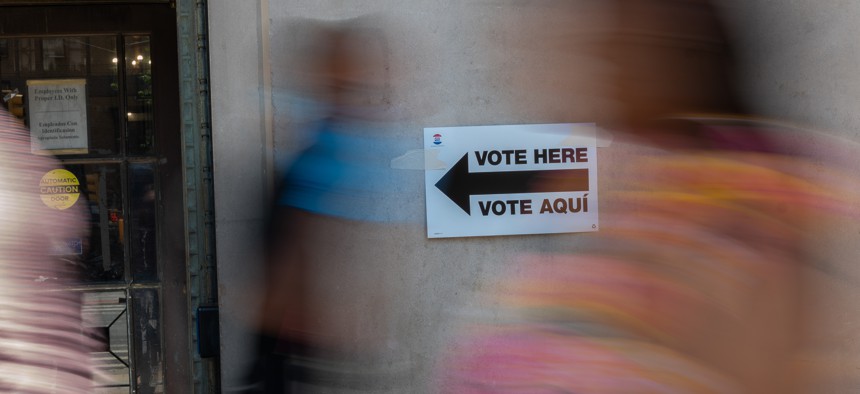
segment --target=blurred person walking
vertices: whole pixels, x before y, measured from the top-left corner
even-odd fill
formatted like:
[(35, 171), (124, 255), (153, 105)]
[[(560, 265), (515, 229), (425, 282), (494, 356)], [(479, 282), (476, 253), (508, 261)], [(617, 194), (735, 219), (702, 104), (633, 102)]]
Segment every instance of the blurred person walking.
[(60, 257), (62, 246), (70, 239), (81, 239), (85, 231), (82, 213), (72, 209), (62, 211), (49, 208), (41, 199), (39, 186), (41, 178), (50, 171), (60, 167), (59, 163), (47, 156), (38, 156), (31, 153), (30, 133), (23, 123), (8, 112), (4, 106), (0, 106), (0, 225), (0, 392), (21, 393), (88, 393), (93, 391), (91, 379), (94, 371), (90, 361), (90, 341), (83, 335), (79, 294), (62, 289), (75, 277), (74, 266)]
[(610, 3), (619, 26), (599, 50), (618, 71), (610, 94), (621, 108), (615, 121), (604, 125), (617, 133), (611, 152), (600, 161), (613, 163), (612, 179), (601, 181), (601, 230), (583, 248), (567, 253), (531, 253), (514, 258), (512, 270), (488, 290), (486, 304), (496, 306), (490, 318), (467, 321), (442, 362), (439, 388), (442, 393), (789, 393), (802, 391), (805, 374), (795, 364), (802, 344), (804, 276), (813, 264), (807, 230), (810, 224), (848, 215), (858, 216), (857, 180), (792, 146), (795, 131), (748, 117), (732, 87), (733, 57), (717, 11), (708, 0), (619, 0)]
[(387, 256), (369, 257), (360, 248), (390, 242), (396, 215), (383, 202), (394, 193), (398, 175), (390, 168), (389, 161), (398, 152), (397, 141), (386, 134), (386, 110), (391, 106), (385, 37), (372, 21), (359, 19), (334, 23), (312, 22), (307, 26), (312, 32), (303, 66), (291, 76), (303, 86), (291, 94), (312, 98), (315, 108), (302, 108), (322, 115), (313, 126), (311, 144), (296, 155), (286, 168), (274, 199), (268, 232), (266, 270), (255, 364), (248, 380), (247, 393), (395, 392), (402, 366), (391, 360), (398, 358), (398, 344), (393, 335), (391, 309), (398, 298), (386, 277), (398, 274), (397, 262)]

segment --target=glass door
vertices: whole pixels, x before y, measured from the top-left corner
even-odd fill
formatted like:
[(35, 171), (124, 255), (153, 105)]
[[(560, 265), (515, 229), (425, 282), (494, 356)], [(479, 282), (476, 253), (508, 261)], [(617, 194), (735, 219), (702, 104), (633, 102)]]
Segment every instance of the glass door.
[[(163, 393), (170, 379), (180, 379), (187, 356), (187, 313), (184, 292), (184, 251), (181, 182), (180, 134), (178, 120), (175, 31), (163, 32), (165, 24), (175, 30), (175, 15), (168, 5), (9, 7), (1, 8), (4, 30), (0, 35), (0, 88), (5, 96), (16, 96), (23, 110), (18, 112), (30, 127), (33, 154), (54, 154), (62, 165), (43, 178), (42, 199), (56, 209), (83, 208), (89, 221), (89, 236), (71, 241), (56, 251), (78, 267), (79, 282), (67, 290), (79, 293), (83, 302), (83, 316), (86, 332), (101, 343), (91, 356), (103, 373), (97, 378), (98, 393)], [(169, 358), (180, 361), (176, 367), (166, 368), (167, 351), (179, 356)], [(165, 335), (178, 328), (180, 335)], [(165, 307), (164, 299), (175, 301)]]

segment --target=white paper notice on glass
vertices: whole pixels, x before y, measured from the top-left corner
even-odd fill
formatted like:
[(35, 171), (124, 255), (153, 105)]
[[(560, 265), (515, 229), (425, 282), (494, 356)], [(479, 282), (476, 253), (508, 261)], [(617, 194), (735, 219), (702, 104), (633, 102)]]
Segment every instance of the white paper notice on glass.
[(35, 153), (68, 154), (75, 153), (88, 153), (88, 138), (86, 79), (47, 79), (45, 80), (27, 80), (27, 93), (29, 121), (31, 137), (31, 150)]
[(507, 125), (452, 127), (432, 127), (424, 129), (427, 236), (433, 238), (586, 232), (598, 231), (598, 212), (596, 128), (594, 123), (570, 123), (564, 124)]

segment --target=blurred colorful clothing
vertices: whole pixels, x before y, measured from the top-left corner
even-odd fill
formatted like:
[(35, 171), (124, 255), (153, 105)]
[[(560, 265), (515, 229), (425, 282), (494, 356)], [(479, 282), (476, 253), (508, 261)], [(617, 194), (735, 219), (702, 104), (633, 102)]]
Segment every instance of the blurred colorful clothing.
[(569, 254), (535, 254), (518, 257), (513, 270), (491, 289), (487, 303), (498, 306), (493, 321), (468, 323), (444, 360), (441, 393), (790, 393), (796, 378), (792, 359), (799, 345), (801, 321), (801, 269), (808, 264), (804, 241), (807, 224), (832, 217), (857, 214), (858, 196), (847, 186), (858, 184), (852, 177), (809, 158), (776, 153), (781, 135), (765, 135), (778, 143), (753, 142), (749, 132), (766, 130), (731, 123), (702, 125), (702, 130), (719, 149), (673, 151), (654, 149), (629, 160), (609, 191), (602, 192), (601, 230), (586, 249)]
[(61, 288), (74, 276), (73, 266), (52, 254), (53, 246), (58, 242), (81, 237), (85, 230), (80, 212), (52, 210), (41, 201), (39, 186), (40, 180), (45, 173), (59, 167), (58, 163), (49, 157), (33, 155), (30, 151), (29, 131), (0, 105), (0, 213), (0, 392), (29, 393), (90, 393), (93, 389), (91, 380), (94, 370), (90, 360), (90, 343), (82, 333), (79, 295)]

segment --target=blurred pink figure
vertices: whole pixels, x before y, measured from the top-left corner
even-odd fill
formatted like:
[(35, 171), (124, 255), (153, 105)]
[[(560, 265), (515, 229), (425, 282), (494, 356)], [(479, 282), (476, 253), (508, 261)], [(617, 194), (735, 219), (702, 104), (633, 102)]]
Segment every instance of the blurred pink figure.
[(50, 209), (40, 198), (39, 183), (44, 174), (59, 167), (58, 163), (50, 158), (31, 154), (29, 132), (21, 122), (0, 106), (0, 226), (0, 392), (27, 393), (92, 393), (90, 354), (88, 341), (82, 333), (79, 295), (61, 289), (73, 276), (72, 265), (52, 254), (54, 246), (67, 240), (81, 237), (84, 231), (82, 216), (73, 209), (62, 211)]
[[(788, 393), (798, 389), (804, 373), (794, 365), (801, 341), (801, 275), (808, 256), (804, 248), (804, 225), (813, 217), (822, 222), (845, 215), (856, 217), (860, 196), (847, 190), (852, 177), (799, 158), (758, 152), (701, 152), (643, 155), (630, 164), (641, 177), (626, 180), (625, 187), (605, 195), (616, 209), (602, 218), (602, 228), (586, 251), (573, 254), (533, 254), (516, 259), (513, 271), (489, 292), (490, 302), (498, 305), (502, 323), (473, 323), (454, 346), (446, 364), (442, 393)], [(837, 183), (813, 181), (796, 174), (798, 168), (816, 169)]]
[[(612, 94), (622, 111), (611, 127), (618, 133), (609, 156), (612, 177), (601, 181), (601, 230), (575, 251), (525, 255), (514, 259), (513, 269), (486, 292), (487, 304), (495, 307), (492, 320), (467, 322), (442, 363), (441, 393), (788, 393), (800, 391), (804, 373), (796, 363), (803, 336), (803, 273), (812, 265), (806, 231), (814, 219), (819, 224), (844, 216), (858, 217), (857, 179), (816, 158), (797, 155), (798, 132), (744, 116), (730, 86), (731, 54), (715, 12), (707, 1), (649, 0), (620, 0), (612, 2), (620, 26), (600, 50), (619, 68)], [(836, 149), (834, 141), (816, 141)]]

